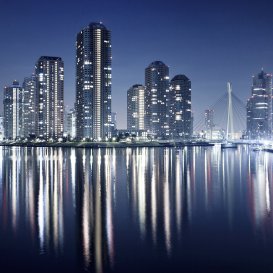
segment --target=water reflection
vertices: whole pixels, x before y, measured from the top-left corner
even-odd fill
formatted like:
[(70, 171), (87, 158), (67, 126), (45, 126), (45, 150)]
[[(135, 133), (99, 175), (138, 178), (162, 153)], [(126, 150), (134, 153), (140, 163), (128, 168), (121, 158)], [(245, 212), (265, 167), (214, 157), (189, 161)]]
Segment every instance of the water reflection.
[[(115, 272), (127, 268), (119, 253), (130, 253), (130, 247), (137, 245), (138, 239), (142, 242), (138, 251), (151, 247), (152, 251), (160, 253), (168, 260), (182, 251), (189, 234), (211, 236), (205, 230), (216, 227), (219, 233), (229, 232), (229, 236), (233, 236), (239, 225), (243, 222), (250, 239), (254, 234), (258, 239), (261, 234), (263, 239), (272, 239), (273, 233), (272, 197), (273, 193), (272, 155), (268, 153), (254, 153), (246, 146), (240, 146), (238, 150), (222, 150), (216, 146), (212, 148), (201, 148), (197, 147), (180, 149), (166, 148), (99, 149), (23, 148), (0, 148), (0, 181), (1, 223), (0, 234), (1, 238), (11, 232), (14, 242), (21, 236), (28, 236), (31, 240), (31, 247), (42, 255), (54, 254), (53, 257), (63, 257), (66, 263), (90, 272)], [(130, 241), (125, 243), (123, 237)]]

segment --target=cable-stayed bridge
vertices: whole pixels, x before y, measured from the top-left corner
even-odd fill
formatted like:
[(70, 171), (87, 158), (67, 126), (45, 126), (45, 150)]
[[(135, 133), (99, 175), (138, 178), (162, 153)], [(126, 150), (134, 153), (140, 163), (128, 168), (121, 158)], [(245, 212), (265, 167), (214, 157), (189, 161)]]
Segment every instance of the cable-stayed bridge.
[[(244, 133), (246, 129), (246, 104), (236, 95), (232, 91), (231, 83), (227, 83), (227, 91), (222, 94), (213, 104), (208, 107), (198, 116), (194, 118), (194, 123), (193, 129), (195, 133), (204, 133), (206, 138), (209, 139), (216, 138), (228, 140), (228, 139), (233, 140), (240, 139)], [(205, 110), (211, 110), (212, 114), (209, 129), (205, 120)]]

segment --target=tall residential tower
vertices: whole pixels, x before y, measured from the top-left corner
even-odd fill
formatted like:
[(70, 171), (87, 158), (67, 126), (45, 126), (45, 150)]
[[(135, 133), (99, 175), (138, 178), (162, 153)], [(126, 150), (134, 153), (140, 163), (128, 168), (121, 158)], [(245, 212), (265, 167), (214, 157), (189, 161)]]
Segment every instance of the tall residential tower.
[(145, 88), (143, 85), (137, 84), (138, 85), (133, 85), (127, 92), (127, 129), (130, 130), (144, 130), (144, 100)]
[(36, 121), (36, 108), (35, 110), (36, 104), (36, 77), (37, 76), (33, 75), (25, 78), (23, 83), (22, 108), (22, 130), (23, 136), (27, 138), (31, 136), (34, 136), (36, 131), (35, 129)]
[(111, 35), (109, 30), (101, 23), (91, 23), (77, 34), (76, 49), (76, 122), (77, 138), (81, 140), (86, 138), (90, 138), (100, 140), (111, 136), (112, 125), (111, 122), (111, 67), (112, 60), (111, 51)]
[(42, 138), (47, 140), (52, 139), (57, 139), (63, 137), (63, 117), (64, 103), (63, 99), (64, 93), (64, 63), (60, 57), (41, 56), (38, 61), (35, 68), (37, 85), (36, 100), (36, 137)]
[(22, 87), (20, 86), (18, 81), (14, 81), (12, 85), (4, 88), (4, 98), (3, 102), (4, 106), (4, 136), (6, 139), (10, 139), (14, 140), (18, 138), (22, 137)]
[(145, 88), (146, 86), (145, 95), (145, 129), (150, 133), (156, 136), (161, 137), (169, 137), (170, 112), (168, 111), (169, 107), (169, 67), (160, 61), (155, 61), (148, 66), (145, 70)]
[(177, 75), (171, 80), (170, 87), (170, 99), (169, 103), (170, 107), (170, 114), (171, 118), (170, 127), (170, 132), (174, 138), (187, 138), (191, 137), (192, 133), (192, 122), (191, 99), (191, 81), (184, 75)]

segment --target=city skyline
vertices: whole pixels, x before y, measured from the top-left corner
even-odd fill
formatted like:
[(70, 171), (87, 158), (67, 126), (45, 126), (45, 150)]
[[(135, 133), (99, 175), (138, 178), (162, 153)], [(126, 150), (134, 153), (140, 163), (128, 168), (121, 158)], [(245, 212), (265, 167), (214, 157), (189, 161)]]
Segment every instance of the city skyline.
[[(36, 15), (30, 16), (26, 22), (22, 22), (23, 28), (28, 31), (24, 34), (33, 33), (27, 39), (22, 34), (15, 31), (22, 12), (28, 8), (37, 9), (33, 1), (27, 1), (28, 5), (24, 5), (5, 2), (1, 8), (0, 14), (3, 21), (1, 29), (3, 40), (1, 59), (0, 82), (2, 89), (16, 78), (21, 83), (26, 75), (31, 75), (33, 63), (40, 55), (59, 56), (65, 61), (65, 105), (72, 107), (75, 99), (75, 77), (74, 60), (75, 50), (74, 46), (76, 33), (85, 26), (87, 22), (102, 21), (113, 32), (113, 86), (112, 90), (113, 104), (113, 111), (117, 112), (118, 128), (126, 128), (126, 108), (120, 106), (126, 104), (126, 93), (129, 87), (136, 83), (144, 84), (144, 78), (143, 67), (156, 60), (160, 60), (170, 67), (170, 78), (181, 73), (187, 75), (193, 83), (192, 90), (193, 112), (197, 118), (210, 104), (209, 98), (221, 96), (225, 91), (226, 81), (232, 81), (235, 93), (244, 101), (249, 97), (249, 91), (251, 84), (250, 76), (254, 74), (262, 67), (269, 72), (273, 71), (273, 54), (271, 48), (273, 48), (273, 39), (270, 34), (273, 17), (268, 15), (272, 4), (268, 1), (263, 1), (258, 7), (255, 3), (242, 1), (234, 6), (235, 1), (224, 2), (220, 4), (214, 1), (209, 1), (206, 5), (200, 1), (195, 5), (171, 0), (166, 6), (164, 1), (157, 1), (154, 7), (154, 1), (150, 1), (145, 5), (140, 1), (131, 7), (123, 1), (100, 4), (93, 2), (83, 1), (84, 8), (74, 3), (70, 3), (63, 7), (62, 2), (54, 3), (53, 20), (62, 11), (62, 18), (55, 21), (59, 23), (54, 25), (45, 19), (43, 24), (36, 25)], [(131, 22), (129, 14), (138, 14), (141, 23)], [(43, 5), (43, 12), (47, 13), (50, 9), (50, 0), (47, 5)], [(124, 11), (117, 20), (115, 11)], [(258, 43), (259, 37), (263, 37), (263, 43)], [(4, 54), (9, 48), (13, 54)], [(92, 12), (85, 11), (92, 5)], [(155, 21), (159, 15), (161, 21)], [(73, 15), (76, 20), (69, 20)]]

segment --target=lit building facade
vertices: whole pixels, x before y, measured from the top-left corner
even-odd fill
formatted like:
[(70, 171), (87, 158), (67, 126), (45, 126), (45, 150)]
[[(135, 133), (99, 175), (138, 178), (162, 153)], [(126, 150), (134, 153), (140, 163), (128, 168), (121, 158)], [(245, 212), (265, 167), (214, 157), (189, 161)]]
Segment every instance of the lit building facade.
[(4, 88), (4, 98), (3, 102), (4, 106), (4, 135), (5, 139), (10, 139), (14, 140), (22, 137), (22, 87), (20, 86), (18, 81), (14, 81), (12, 85)]
[(68, 138), (72, 139), (76, 138), (76, 113), (74, 109), (70, 109), (67, 113), (66, 118), (67, 116), (67, 134)]
[(0, 116), (0, 141), (3, 141), (4, 137), (4, 117), (2, 116)]
[(111, 116), (111, 84), (112, 70), (111, 66), (112, 62), (111, 43), (111, 33), (102, 23), (91, 23), (77, 34), (76, 49), (76, 105), (75, 103), (76, 117), (77, 139), (81, 140), (83, 139), (90, 138), (100, 140), (111, 136), (112, 129)]
[(113, 129), (114, 132), (117, 128), (117, 113), (116, 112), (112, 112), (111, 114), (111, 118)]
[(38, 137), (47, 140), (51, 139), (55, 140), (63, 137), (63, 119), (64, 103), (63, 99), (64, 93), (64, 63), (60, 57), (41, 56), (36, 65), (35, 71), (37, 84), (36, 101), (36, 137)]
[(212, 109), (206, 109), (204, 114), (205, 116), (205, 129), (209, 131), (209, 130), (213, 130), (214, 124), (214, 110)]
[(133, 85), (127, 92), (127, 129), (130, 130), (144, 130), (144, 117), (145, 113), (144, 109), (145, 105), (144, 104), (145, 88), (143, 85), (137, 84), (138, 85)]
[(249, 139), (268, 139), (272, 138), (272, 75), (268, 74), (262, 71), (260, 73), (253, 77), (252, 94), (247, 103), (247, 135)]
[(25, 78), (23, 84), (22, 89), (23, 87), (22, 102), (22, 132), (24, 137), (26, 138), (31, 136), (35, 136), (36, 130), (35, 131), (36, 121), (36, 113), (35, 109), (36, 103), (36, 77), (37, 76), (33, 75)]
[(149, 133), (154, 135), (158, 137), (169, 137), (170, 131), (169, 125), (170, 123), (169, 100), (169, 67), (160, 61), (155, 61), (148, 66), (145, 70), (145, 128)]
[[(214, 139), (212, 138), (215, 137), (215, 133), (213, 132), (214, 126), (215, 128), (214, 121), (214, 110), (212, 109), (206, 109), (204, 113), (205, 120), (205, 124), (206, 138), (210, 139)], [(218, 133), (216, 133), (216, 136), (218, 136)]]
[(184, 75), (177, 75), (171, 80), (170, 87), (170, 99), (169, 103), (170, 107), (170, 117), (171, 115), (170, 129), (171, 135), (175, 138), (190, 138), (192, 135), (192, 121), (191, 98), (191, 81)]

